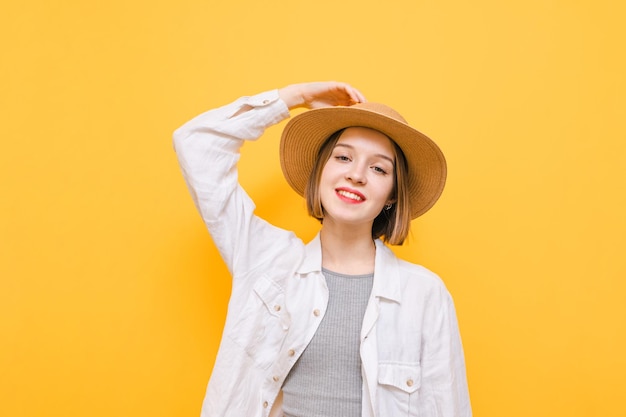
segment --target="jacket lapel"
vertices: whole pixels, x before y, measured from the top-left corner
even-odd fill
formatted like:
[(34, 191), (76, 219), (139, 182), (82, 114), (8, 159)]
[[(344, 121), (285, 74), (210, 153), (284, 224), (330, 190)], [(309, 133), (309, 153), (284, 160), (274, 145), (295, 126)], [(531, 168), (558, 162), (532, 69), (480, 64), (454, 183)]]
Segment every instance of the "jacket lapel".
[(378, 375), (378, 339), (379, 335), (376, 326), (380, 310), (380, 299), (383, 298), (397, 303), (401, 303), (401, 282), (399, 275), (398, 260), (393, 252), (379, 240), (376, 240), (376, 250), (374, 279), (372, 291), (364, 317), (361, 333), (361, 344), (360, 351), (364, 376), (364, 384), (367, 388), (363, 400), (363, 415), (371, 415), (364, 410), (377, 410), (376, 394)]

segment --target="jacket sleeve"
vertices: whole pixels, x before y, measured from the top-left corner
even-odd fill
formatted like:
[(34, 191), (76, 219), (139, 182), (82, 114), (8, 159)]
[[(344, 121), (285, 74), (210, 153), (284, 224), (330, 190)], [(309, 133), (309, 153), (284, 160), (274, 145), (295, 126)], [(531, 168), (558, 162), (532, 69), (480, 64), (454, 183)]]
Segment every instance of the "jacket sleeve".
[[(266, 128), (283, 120), (289, 116), (289, 111), (284, 102), (279, 98), (277, 89), (249, 97), (243, 97), (225, 106), (205, 112), (186, 123), (174, 132), (174, 146), (183, 175), (194, 202), (232, 275), (244, 274), (280, 250), (279, 245), (288, 245), (292, 234), (272, 226), (253, 214), (255, 207), (250, 198), (238, 184), (237, 165), (240, 155), (239, 150), (245, 141), (252, 141), (260, 137)], [(275, 246), (266, 243), (275, 242)]]
[(464, 355), (453, 301), (447, 289), (442, 285), (437, 291), (436, 301), (431, 300), (428, 316), (424, 318), (429, 324), (423, 336), (422, 359), (422, 381), (421, 385), (422, 397), (420, 411), (420, 416), (435, 417), (471, 417), (472, 413), (467, 382)]

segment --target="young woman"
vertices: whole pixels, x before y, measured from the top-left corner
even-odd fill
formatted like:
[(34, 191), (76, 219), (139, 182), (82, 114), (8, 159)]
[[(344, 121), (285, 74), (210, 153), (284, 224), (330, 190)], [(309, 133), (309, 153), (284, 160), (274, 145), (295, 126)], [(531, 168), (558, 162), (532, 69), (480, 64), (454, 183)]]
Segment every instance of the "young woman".
[[(174, 135), (175, 148), (191, 195), (233, 277), (232, 292), (223, 336), (202, 409), (202, 417), (254, 417), (258, 416), (327, 417), (471, 416), (463, 353), (453, 303), (442, 281), (428, 269), (400, 260), (382, 243), (402, 244), (408, 234), (410, 221), (429, 210), (441, 194), (447, 173), (442, 151), (428, 138), (408, 125), (399, 114), (387, 106), (367, 102), (358, 90), (341, 82), (298, 84), (240, 99), (228, 105), (206, 112), (179, 128)], [(254, 215), (254, 204), (238, 184), (236, 166), (243, 142), (259, 138), (266, 128), (289, 117), (289, 110), (298, 107), (312, 109), (291, 119), (283, 131), (280, 149), (281, 164), (285, 177), (294, 190), (305, 197), (309, 213), (321, 221), (320, 233), (306, 245), (291, 232), (274, 227)]]

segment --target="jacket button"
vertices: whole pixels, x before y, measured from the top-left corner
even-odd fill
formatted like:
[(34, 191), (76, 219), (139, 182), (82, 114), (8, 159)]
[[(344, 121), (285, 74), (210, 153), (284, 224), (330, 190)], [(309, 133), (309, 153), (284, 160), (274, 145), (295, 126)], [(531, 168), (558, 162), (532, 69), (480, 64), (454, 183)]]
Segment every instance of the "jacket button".
[(273, 381), (277, 382), (279, 381), (279, 377), (277, 376), (273, 376)]
[(265, 408), (269, 407), (268, 406), (268, 402), (266, 401), (264, 401), (263, 406)]
[(288, 354), (289, 356), (293, 356), (295, 355), (295, 351), (293, 349), (289, 349)]
[(313, 312), (314, 316), (318, 317), (320, 315), (320, 311), (319, 309), (315, 309)]
[(409, 379), (406, 381), (406, 385), (409, 387), (412, 387), (414, 383), (415, 382), (411, 379)]
[(274, 308), (275, 311), (279, 312), (281, 310), (281, 306), (279, 305), (275, 305)]

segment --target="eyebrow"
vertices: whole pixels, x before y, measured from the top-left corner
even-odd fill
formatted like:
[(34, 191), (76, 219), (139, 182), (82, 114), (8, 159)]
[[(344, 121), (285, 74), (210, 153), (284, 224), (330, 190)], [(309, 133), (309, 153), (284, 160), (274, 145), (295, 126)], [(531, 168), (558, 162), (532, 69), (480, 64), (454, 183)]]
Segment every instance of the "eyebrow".
[[(374, 156), (382, 158), (387, 160), (393, 165), (395, 165), (395, 163), (393, 159), (386, 155), (377, 153)], [(355, 148), (351, 145), (343, 143), (338, 143), (334, 146), (336, 147), (340, 147), (339, 146), (351, 149), (353, 149)]]

